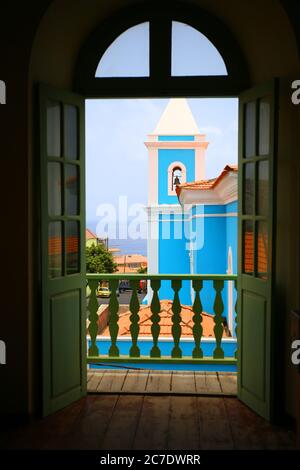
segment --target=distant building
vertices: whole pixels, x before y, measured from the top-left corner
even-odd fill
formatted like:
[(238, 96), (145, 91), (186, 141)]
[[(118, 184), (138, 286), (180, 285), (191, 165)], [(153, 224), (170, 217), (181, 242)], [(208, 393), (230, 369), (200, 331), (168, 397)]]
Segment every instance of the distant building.
[(96, 234), (90, 230), (91, 229), (86, 228), (86, 246), (89, 247), (94, 244), (97, 245), (99, 242), (99, 240)]
[(119, 251), (119, 249), (115, 248), (109, 248), (108, 238), (99, 238), (93, 231), (88, 228), (86, 228), (86, 247), (89, 247), (93, 245), (103, 244), (110, 252), (114, 253)]
[(147, 268), (148, 264), (147, 257), (144, 256), (139, 254), (126, 254), (128, 255), (114, 256), (114, 261), (117, 265), (117, 272), (122, 273), (136, 273), (139, 269), (143, 268)]

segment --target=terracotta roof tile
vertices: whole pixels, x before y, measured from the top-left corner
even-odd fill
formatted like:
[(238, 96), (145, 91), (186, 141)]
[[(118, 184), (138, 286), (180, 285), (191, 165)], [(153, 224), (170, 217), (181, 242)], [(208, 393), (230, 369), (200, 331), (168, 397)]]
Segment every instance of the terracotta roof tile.
[(179, 185), (176, 186), (176, 191), (178, 198), (180, 194), (182, 189), (189, 190), (207, 190), (212, 189), (218, 185), (220, 181), (224, 178), (224, 176), (231, 172), (235, 172), (239, 171), (237, 165), (226, 165), (221, 173), (218, 177), (212, 179), (189, 182)]
[[(172, 325), (173, 327), (172, 318), (173, 313), (172, 310), (172, 301), (166, 300), (162, 300), (160, 303), (161, 308), (160, 317), (160, 337), (172, 337)], [(193, 338), (193, 319), (194, 313), (191, 307), (182, 305), (180, 314), (182, 319), (181, 324), (182, 332), (182, 336)], [(140, 317), (139, 324), (140, 327), (139, 336), (148, 336), (152, 337), (151, 330), (152, 323), (151, 318), (152, 314), (150, 306), (140, 307), (139, 316)], [(214, 337), (214, 333), (213, 329), (215, 325), (214, 320), (214, 316), (202, 311), (202, 319), (203, 337)], [(129, 311), (120, 315), (118, 323), (119, 327), (119, 336), (130, 336), (130, 318), (131, 312)], [(107, 325), (102, 334), (105, 336), (109, 336), (109, 329)], [(223, 335), (226, 336), (225, 330)]]
[(86, 238), (86, 240), (93, 239), (97, 239), (97, 235), (89, 229), (87, 228), (85, 232)]

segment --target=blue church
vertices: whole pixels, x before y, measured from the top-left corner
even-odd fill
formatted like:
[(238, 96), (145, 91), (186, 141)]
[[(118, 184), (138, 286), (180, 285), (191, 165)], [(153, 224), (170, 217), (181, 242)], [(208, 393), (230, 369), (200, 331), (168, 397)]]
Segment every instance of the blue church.
[[(148, 244), (147, 249), (149, 274), (237, 274), (237, 166), (227, 165), (219, 175), (209, 180), (205, 179), (205, 156), (209, 144), (205, 135), (200, 133), (186, 99), (180, 98), (170, 100), (153, 132), (145, 143), (148, 150), (149, 187), (147, 212), (148, 216)], [(235, 328), (234, 319), (235, 290), (232, 282), (227, 282), (223, 290), (224, 315), (227, 319), (228, 327), (233, 336)], [(215, 295), (212, 282), (205, 282), (201, 295), (203, 310), (212, 314)], [(183, 281), (180, 297), (181, 305), (192, 305), (194, 297), (191, 281)], [(174, 293), (170, 281), (162, 281), (159, 298), (173, 300)], [(152, 293), (149, 285), (146, 303), (150, 302)]]

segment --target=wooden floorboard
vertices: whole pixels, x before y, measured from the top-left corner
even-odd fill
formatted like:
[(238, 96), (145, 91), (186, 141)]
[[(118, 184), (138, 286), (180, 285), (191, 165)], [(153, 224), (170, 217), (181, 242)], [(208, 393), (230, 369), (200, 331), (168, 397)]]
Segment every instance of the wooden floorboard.
[(89, 371), (87, 388), (89, 393), (99, 393), (138, 394), (161, 395), (165, 394), (176, 395), (201, 395), (236, 396), (237, 392), (237, 383), (236, 374), (230, 373), (203, 372), (185, 371), (167, 371), (138, 369), (124, 370), (113, 370), (106, 369), (101, 371)]
[(170, 394), (171, 392), (171, 384), (172, 376), (171, 372), (167, 371), (151, 371), (151, 373), (149, 373), (146, 390), (145, 391), (146, 394)]
[(130, 370), (127, 374), (122, 387), (122, 393), (143, 393), (145, 392), (149, 374), (149, 371), (135, 370)]
[(178, 450), (182, 449), (199, 450), (199, 431), (198, 416), (196, 412), (196, 397), (192, 396), (170, 396), (170, 416), (168, 434), (168, 439), (167, 448), (170, 450)]
[(141, 412), (144, 396), (135, 396), (121, 395), (119, 398), (108, 426), (101, 447), (102, 449), (117, 450), (131, 450), (133, 447), (135, 435)]
[(214, 449), (296, 449), (294, 433), (290, 430), (272, 425), (254, 413), (236, 398), (220, 396), (164, 395), (163, 396), (118, 394), (91, 394), (86, 397), (44, 419), (5, 429), (0, 434), (0, 449), (72, 449), (121, 450), (141, 449), (146, 450), (181, 450), (192, 449), (199, 450)]
[(170, 396), (153, 396), (149, 395), (144, 397), (141, 413), (135, 436), (133, 448), (135, 449), (161, 450), (167, 449), (169, 422)]
[[(200, 437), (200, 449), (213, 449), (217, 450), (226, 449), (234, 449), (234, 444), (231, 427), (230, 426), (227, 415), (223, 397), (196, 397), (197, 411), (199, 419)], [(234, 399), (234, 403), (238, 400)]]
[(221, 389), (223, 393), (228, 394), (236, 394), (237, 392), (237, 376), (236, 374), (224, 373), (218, 373), (218, 376)]
[[(118, 371), (112, 371), (106, 370), (104, 374), (103, 375), (102, 379), (99, 383), (96, 390), (97, 393), (121, 393), (123, 385), (126, 379), (127, 373), (127, 371), (121, 373)], [(88, 386), (88, 391), (90, 391), (89, 387), (89, 383)]]
[(172, 394), (195, 394), (196, 392), (195, 378), (195, 374), (192, 370), (191, 372), (173, 371), (172, 375), (171, 390)]

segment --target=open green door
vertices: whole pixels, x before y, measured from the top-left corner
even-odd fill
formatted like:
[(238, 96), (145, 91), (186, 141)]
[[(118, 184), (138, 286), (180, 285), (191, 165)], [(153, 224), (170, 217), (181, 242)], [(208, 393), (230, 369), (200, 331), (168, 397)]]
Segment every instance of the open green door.
[(239, 381), (238, 396), (247, 405), (266, 419), (272, 419), (274, 394), (274, 357), (273, 342), (275, 320), (272, 302), (274, 283), (272, 268), (275, 253), (274, 230), (275, 198), (274, 199), (275, 177), (277, 108), (276, 81), (248, 91), (240, 95), (239, 122), (239, 263), (238, 278), (239, 314), (238, 321), (239, 355), (238, 359)]
[(41, 201), (40, 214), (41, 236), (40, 256), (41, 266), (40, 277), (41, 299), (43, 391), (43, 412), (44, 416), (57, 410), (84, 396), (86, 392), (86, 350), (85, 331), (86, 325), (85, 282), (85, 188), (84, 154), (85, 150), (84, 133), (84, 99), (79, 96), (49, 88), (41, 85), (39, 91), (40, 133), (40, 187)]

